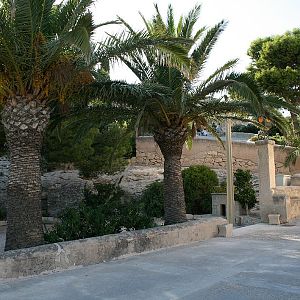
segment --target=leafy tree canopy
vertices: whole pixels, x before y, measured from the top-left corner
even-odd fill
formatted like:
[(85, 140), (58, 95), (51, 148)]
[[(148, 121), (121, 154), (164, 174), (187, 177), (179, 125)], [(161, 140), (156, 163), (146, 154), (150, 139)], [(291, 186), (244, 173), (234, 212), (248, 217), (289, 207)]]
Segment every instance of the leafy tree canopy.
[(252, 60), (249, 71), (258, 83), (266, 92), (282, 97), (286, 101), (295, 105), (300, 105), (300, 29), (295, 29), (295, 30), (284, 33), (286, 34), (263, 38), (253, 41), (248, 51), (248, 54)]

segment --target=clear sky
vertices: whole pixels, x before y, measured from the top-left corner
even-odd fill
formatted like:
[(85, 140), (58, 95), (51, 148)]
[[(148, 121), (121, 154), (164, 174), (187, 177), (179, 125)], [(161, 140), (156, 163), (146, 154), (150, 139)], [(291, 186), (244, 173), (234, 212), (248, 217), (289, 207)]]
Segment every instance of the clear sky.
[[(277, 34), (281, 34), (288, 30), (300, 27), (300, 0), (204, 0), (200, 1), (192, 0), (159, 0), (155, 1), (149, 0), (96, 0), (93, 10), (96, 22), (99, 23), (113, 19), (116, 15), (120, 16), (137, 29), (141, 28), (142, 22), (138, 12), (141, 11), (146, 18), (150, 18), (154, 12), (153, 3), (158, 3), (161, 12), (164, 16), (170, 2), (174, 9), (175, 17), (187, 12), (197, 3), (202, 4), (202, 9), (199, 21), (199, 27), (206, 25), (211, 26), (223, 19), (229, 22), (227, 28), (220, 38), (215, 48), (207, 67), (210, 72), (230, 59), (237, 58), (241, 59), (240, 60), (236, 71), (243, 71), (249, 63), (249, 59), (246, 54), (251, 42), (257, 38)], [(130, 82), (135, 81), (135, 77), (123, 68), (119, 66), (115, 66), (112, 75), (113, 79), (124, 79)], [(116, 31), (116, 26), (106, 26), (105, 31), (112, 33)], [(100, 38), (102, 34), (98, 33), (96, 38)]]

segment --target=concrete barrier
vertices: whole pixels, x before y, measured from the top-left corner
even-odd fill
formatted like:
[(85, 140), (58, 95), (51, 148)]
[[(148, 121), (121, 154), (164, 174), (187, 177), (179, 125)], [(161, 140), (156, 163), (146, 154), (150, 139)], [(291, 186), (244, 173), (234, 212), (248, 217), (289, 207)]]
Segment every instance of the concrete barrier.
[(175, 246), (182, 245), (208, 239), (218, 235), (218, 226), (227, 223), (225, 219), (218, 217), (208, 217), (206, 216), (184, 223), (122, 233), (60, 243), (44, 245), (36, 247), (10, 251), (6, 252), (0, 255), (0, 278), (15, 278), (39, 274), (43, 272), (66, 269), (76, 266), (82, 266), (95, 264), (124, 256)]

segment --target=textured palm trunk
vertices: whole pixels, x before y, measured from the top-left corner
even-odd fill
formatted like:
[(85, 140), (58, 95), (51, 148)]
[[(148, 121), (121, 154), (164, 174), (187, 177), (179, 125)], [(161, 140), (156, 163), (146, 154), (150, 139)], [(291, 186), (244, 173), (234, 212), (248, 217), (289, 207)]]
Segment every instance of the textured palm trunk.
[(292, 112), (289, 114), (291, 114), (291, 118), (293, 126), (293, 128), (295, 133), (298, 133), (300, 129), (300, 125), (298, 119), (298, 115)]
[(7, 190), (8, 196), (6, 205), (7, 207), (7, 229), (5, 250), (9, 250), (35, 246), (43, 243), (43, 234), (41, 204), (41, 184), (40, 153), (42, 142), (43, 133), (49, 121), (49, 110), (36, 103), (36, 102), (23, 97), (17, 97), (8, 101), (2, 112), (2, 122), (4, 126), (9, 150), (10, 160), (10, 171)]
[(186, 221), (186, 210), (184, 196), (183, 182), (181, 172), (181, 158), (183, 145), (186, 139), (186, 130), (181, 128), (176, 127), (174, 128), (166, 128), (154, 134), (154, 139), (159, 146), (164, 158), (164, 196), (165, 224), (167, 225)]

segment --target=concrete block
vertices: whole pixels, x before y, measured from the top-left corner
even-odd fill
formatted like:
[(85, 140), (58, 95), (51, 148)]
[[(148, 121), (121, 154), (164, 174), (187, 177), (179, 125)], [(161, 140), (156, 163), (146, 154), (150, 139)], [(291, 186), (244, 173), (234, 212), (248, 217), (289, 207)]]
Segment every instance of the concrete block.
[(233, 224), (221, 224), (223, 225), (218, 225), (218, 236), (221, 237), (228, 237), (226, 238), (232, 237), (233, 229)]
[(194, 220), (194, 215), (192, 214), (186, 214), (187, 221), (188, 220)]
[(280, 225), (280, 214), (268, 214), (269, 224), (272, 225)]

